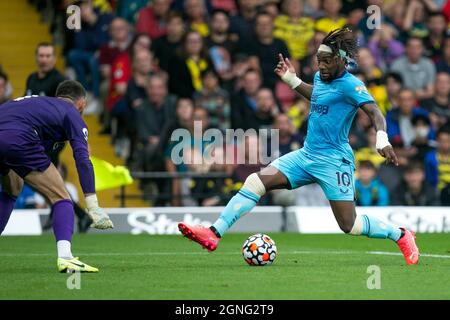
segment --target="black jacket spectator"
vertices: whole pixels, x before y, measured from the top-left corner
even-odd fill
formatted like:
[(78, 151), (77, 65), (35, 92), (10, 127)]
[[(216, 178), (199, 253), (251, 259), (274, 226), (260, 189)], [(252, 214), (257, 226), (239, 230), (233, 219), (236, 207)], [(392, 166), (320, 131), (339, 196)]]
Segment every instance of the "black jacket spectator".
[(165, 99), (163, 103), (158, 107), (151, 103), (149, 99), (145, 99), (142, 104), (142, 105), (137, 108), (135, 113), (136, 117), (136, 124), (139, 138), (142, 143), (147, 144), (150, 136), (157, 136), (159, 137), (162, 131), (166, 124), (174, 117), (175, 111), (176, 97), (172, 95), (168, 95)]
[(38, 95), (42, 96), (43, 95), (53, 97), (55, 96), (57, 86), (66, 79), (58, 70), (52, 69), (49, 73), (45, 74), (41, 79), (37, 71), (29, 75), (26, 82), (26, 90), (25, 95)]

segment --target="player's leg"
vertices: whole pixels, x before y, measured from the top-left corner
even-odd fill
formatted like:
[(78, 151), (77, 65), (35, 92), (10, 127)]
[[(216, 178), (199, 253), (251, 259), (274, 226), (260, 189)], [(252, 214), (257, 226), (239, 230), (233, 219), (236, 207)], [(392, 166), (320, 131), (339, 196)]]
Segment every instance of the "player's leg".
[(223, 235), (240, 217), (249, 212), (255, 207), (259, 200), (267, 191), (279, 188), (288, 187), (288, 182), (286, 178), (282, 173), (272, 166), (268, 166), (259, 173), (253, 173), (248, 176), (238, 193), (232, 197), (214, 224), (209, 229), (202, 226), (191, 226), (181, 222), (178, 225), (181, 233), (185, 236), (195, 241), (209, 251), (214, 251), (217, 247), (218, 241)]
[(51, 163), (48, 168), (43, 172), (35, 171), (30, 172), (24, 179), (28, 184), (39, 192), (50, 201), (51, 209), (53, 212), (53, 227), (54, 233), (57, 243), (59, 257), (69, 259), (73, 258), (71, 251), (71, 242), (74, 226), (74, 211), (72, 202), (68, 193), (65, 188), (63, 180), (55, 166)]
[(9, 220), (10, 216), (12, 212), (17, 198), (20, 194), (23, 186), (23, 181), (12, 169), (7, 172), (5, 170), (1, 180), (2, 188), (0, 194), (0, 236), (5, 228)]
[(290, 185), (285, 175), (273, 166), (269, 166), (256, 173), (250, 174), (245, 181), (243, 185), (236, 195), (232, 197), (216, 222), (211, 227), (217, 236), (221, 237), (238, 219), (253, 209), (259, 201), (261, 197), (265, 195), (267, 191), (285, 188), (289, 188)]
[(353, 179), (354, 166), (349, 162), (342, 158), (342, 162), (324, 161), (316, 161), (314, 166), (310, 169), (329, 200), (333, 212), (340, 227), (345, 233), (353, 235), (364, 235), (370, 238), (390, 239), (396, 242), (400, 248), (408, 264), (414, 264), (418, 262), (419, 252), (415, 243), (415, 238), (413, 233), (408, 230), (391, 225), (382, 221), (375, 217), (367, 215), (357, 215), (355, 211), (354, 195), (355, 193)]
[(259, 200), (267, 191), (284, 188), (292, 189), (312, 182), (312, 178), (302, 167), (302, 156), (300, 152), (294, 151), (276, 160), (258, 173), (254, 173), (248, 176), (242, 187), (236, 195), (232, 197), (214, 224), (209, 228), (205, 228), (201, 226), (192, 227), (184, 223), (179, 223), (179, 228), (183, 235), (197, 242), (210, 251), (216, 250), (219, 240), (224, 234), (240, 217), (249, 212), (255, 207)]
[(384, 222), (375, 217), (367, 215), (357, 215), (356, 213), (354, 201), (330, 201), (330, 204), (335, 217), (341, 230), (347, 234), (356, 235), (364, 235), (370, 238), (377, 238), (384, 239), (388, 238), (396, 242), (399, 240), (402, 235), (402, 230), (399, 228)]
[(74, 227), (74, 207), (69, 195), (65, 187), (64, 182), (60, 174), (54, 165), (50, 164), (48, 168), (43, 172), (37, 171), (33, 171), (26, 175), (24, 179), (26, 183), (37, 190), (50, 201), (53, 213), (53, 229), (57, 244), (58, 260), (58, 268), (61, 273), (67, 270), (75, 270), (85, 272), (97, 272), (98, 269), (81, 262), (74, 258), (71, 251), (71, 244)]
[(404, 257), (407, 264), (417, 264), (419, 259), (420, 254), (415, 242), (415, 234), (405, 228), (396, 227), (382, 221), (375, 217), (367, 215), (356, 215), (354, 202), (350, 201), (330, 201), (333, 212), (340, 227), (345, 233), (357, 236), (360, 235), (364, 235), (370, 238), (375, 238), (384, 239), (388, 238), (396, 242)]

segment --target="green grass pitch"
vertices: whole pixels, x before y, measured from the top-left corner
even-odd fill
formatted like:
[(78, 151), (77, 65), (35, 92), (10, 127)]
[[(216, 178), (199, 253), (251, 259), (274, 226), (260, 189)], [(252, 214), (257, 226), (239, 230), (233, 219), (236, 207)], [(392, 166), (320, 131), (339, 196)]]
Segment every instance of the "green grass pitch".
[[(270, 233), (278, 248), (278, 255), (274, 265), (263, 267), (252, 267), (247, 265), (241, 256), (241, 246), (249, 234), (226, 234), (215, 253), (209, 254), (194, 243), (180, 236), (118, 235), (78, 235), (74, 237), (73, 251), (82, 261), (100, 268), (99, 274), (81, 274), (80, 289), (68, 290), (66, 283), (70, 274), (56, 273), (56, 250), (53, 237), (49, 235), (30, 237), (0, 237), (0, 299), (222, 299), (450, 299), (450, 234), (419, 234), (417, 241), (422, 253), (420, 265), (407, 267), (395, 244), (388, 240), (378, 240), (342, 235), (309, 235)], [(372, 265), (379, 266), (381, 273), (381, 289), (367, 289), (367, 281), (370, 276), (367, 269)]]

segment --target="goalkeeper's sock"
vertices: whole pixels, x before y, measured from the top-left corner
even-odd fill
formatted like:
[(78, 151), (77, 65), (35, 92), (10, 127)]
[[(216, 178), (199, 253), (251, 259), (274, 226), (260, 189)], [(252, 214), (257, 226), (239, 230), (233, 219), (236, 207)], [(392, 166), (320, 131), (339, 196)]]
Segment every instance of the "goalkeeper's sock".
[(65, 199), (57, 202), (52, 205), (53, 217), (53, 227), (54, 233), (57, 243), (58, 257), (62, 258), (69, 259), (73, 258), (71, 251), (70, 245), (73, 233), (74, 227), (74, 211), (72, 201), (67, 199)]
[(5, 228), (8, 222), (16, 201), (16, 197), (12, 196), (5, 192), (0, 191), (0, 235), (1, 235)]
[(400, 228), (392, 226), (392, 225), (385, 223), (374, 217), (365, 215), (358, 215), (355, 220), (355, 222), (350, 234), (355, 235), (364, 235), (370, 238), (377, 238), (384, 239), (388, 238), (396, 242), (401, 238), (402, 232)]
[(237, 194), (230, 200), (225, 208), (222, 212), (218, 220), (213, 224), (211, 229), (220, 237), (243, 215), (247, 213), (253, 209), (256, 205), (260, 198), (260, 196), (242, 187)]

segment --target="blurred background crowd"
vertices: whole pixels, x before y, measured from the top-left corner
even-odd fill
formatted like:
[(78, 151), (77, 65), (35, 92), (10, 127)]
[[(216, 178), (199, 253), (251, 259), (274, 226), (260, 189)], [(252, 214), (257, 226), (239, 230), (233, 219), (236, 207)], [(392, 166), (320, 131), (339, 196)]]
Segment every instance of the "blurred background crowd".
[[(36, 49), (37, 72), (26, 78), (26, 95), (54, 95), (56, 87), (66, 77), (79, 80), (89, 92), (88, 114), (96, 114), (103, 127), (102, 134), (111, 135), (111, 143), (132, 171), (167, 172), (225, 172), (228, 178), (152, 179), (142, 180), (141, 187), (145, 194), (152, 194), (152, 205), (223, 205), (240, 187), (248, 174), (259, 171), (261, 163), (175, 165), (170, 157), (173, 146), (170, 138), (173, 131), (181, 127), (193, 133), (195, 121), (201, 121), (203, 131), (209, 128), (226, 129), (279, 129), (279, 155), (301, 148), (307, 131), (309, 103), (280, 81), (273, 72), (280, 53), (290, 58), (303, 81), (311, 83), (317, 70), (316, 51), (327, 32), (346, 26), (352, 30), (359, 41), (359, 58), (348, 70), (364, 81), (386, 118), (388, 135), (399, 157), (399, 168), (387, 163), (375, 150), (375, 131), (366, 115), (360, 110), (354, 120), (349, 138), (355, 153), (357, 168), (355, 185), (358, 206), (406, 205), (419, 206), (450, 205), (450, 0), (244, 0), (103, 0), (81, 1), (55, 0), (30, 0), (50, 27), (55, 43), (63, 46), (66, 70), (55, 70), (56, 53), (52, 43), (41, 43)], [(292, 192), (275, 192), (261, 200), (263, 204), (328, 205), (320, 187), (314, 184)], [(67, 27), (66, 8), (72, 4), (80, 6), (81, 30), (72, 30)], [(12, 89), (8, 82), (7, 69), (0, 72), (0, 104), (12, 98)], [(256, 133), (245, 140), (245, 159), (259, 147)], [(189, 142), (193, 154), (205, 147), (206, 142), (193, 139)], [(380, 24), (374, 27), (377, 11), (366, 11), (373, 4), (380, 9)], [(232, 143), (224, 145), (224, 150), (243, 148)]]

